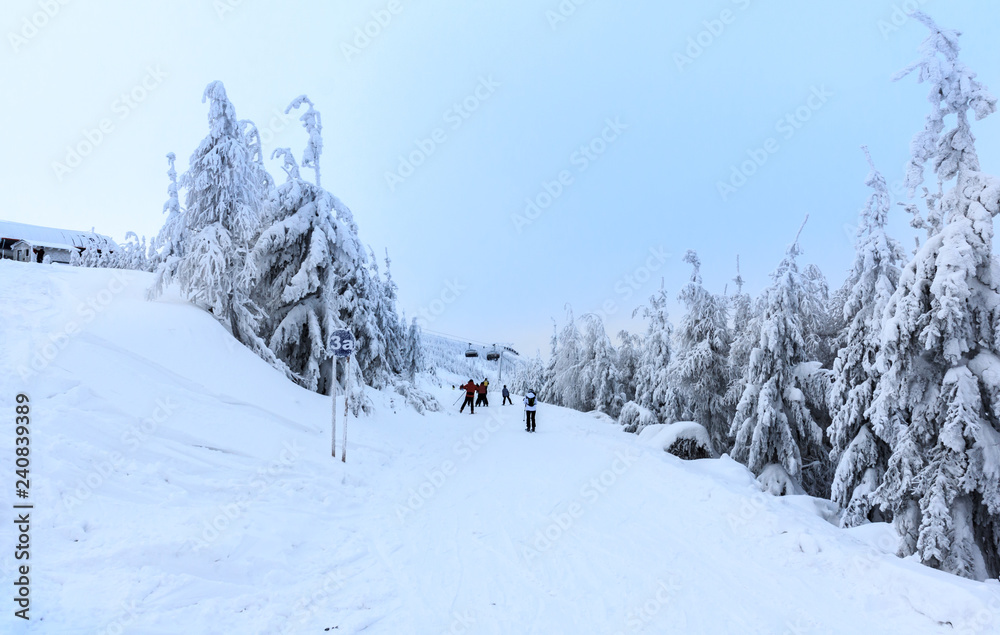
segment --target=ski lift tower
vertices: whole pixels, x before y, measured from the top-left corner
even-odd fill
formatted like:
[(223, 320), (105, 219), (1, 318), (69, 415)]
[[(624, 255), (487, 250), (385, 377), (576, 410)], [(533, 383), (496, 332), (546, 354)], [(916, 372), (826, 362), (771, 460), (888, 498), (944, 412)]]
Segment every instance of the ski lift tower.
[(499, 359), (498, 382), (502, 382), (502, 368), (505, 353), (509, 353), (515, 356), (519, 357), (519, 353), (511, 347), (504, 345), (498, 347), (494, 344), (494, 349), (487, 356), (487, 360)]

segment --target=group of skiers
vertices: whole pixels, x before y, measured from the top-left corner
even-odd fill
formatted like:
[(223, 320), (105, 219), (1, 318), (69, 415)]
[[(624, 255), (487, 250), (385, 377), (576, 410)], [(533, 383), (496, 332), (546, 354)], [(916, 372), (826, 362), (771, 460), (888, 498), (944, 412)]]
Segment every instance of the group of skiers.
[[(478, 384), (471, 379), (465, 384), (459, 387), (466, 391), (465, 399), (460, 408), (460, 414), (468, 404), (470, 408), (470, 414), (474, 414), (474, 407), (479, 406), (489, 407), (487, 394), (489, 383), (488, 379), (484, 378), (483, 382)], [(524, 397), (526, 431), (535, 432), (536, 403), (537, 399), (534, 390), (528, 390)], [(503, 401), (502, 405), (513, 404), (508, 388), (505, 384), (502, 389)]]
[[(475, 383), (471, 378), (468, 383), (459, 387), (466, 390), (466, 397), (460, 409), (461, 413), (467, 404), (470, 408), (470, 414), (474, 414), (474, 406), (488, 406), (487, 392), (489, 383), (488, 379), (484, 379), (481, 384)], [(505, 385), (504, 390), (507, 390)]]

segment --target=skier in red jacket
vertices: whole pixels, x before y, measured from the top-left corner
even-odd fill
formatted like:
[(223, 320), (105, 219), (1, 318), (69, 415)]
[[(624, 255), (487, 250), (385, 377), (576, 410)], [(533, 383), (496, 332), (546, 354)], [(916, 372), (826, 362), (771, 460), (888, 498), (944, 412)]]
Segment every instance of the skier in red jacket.
[(467, 404), (470, 408), (470, 414), (474, 414), (474, 398), (477, 392), (478, 387), (471, 378), (467, 384), (460, 386), (460, 388), (466, 390), (466, 397), (460, 409), (460, 413), (464, 411), (464, 408)]

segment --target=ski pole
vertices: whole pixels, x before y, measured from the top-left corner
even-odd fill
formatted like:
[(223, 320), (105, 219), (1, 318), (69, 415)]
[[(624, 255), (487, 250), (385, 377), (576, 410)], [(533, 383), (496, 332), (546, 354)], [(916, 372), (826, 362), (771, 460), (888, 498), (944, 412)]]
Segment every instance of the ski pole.
[(458, 399), (452, 404), (455, 405), (459, 402), (458, 401), (462, 399), (463, 395), (459, 395)]

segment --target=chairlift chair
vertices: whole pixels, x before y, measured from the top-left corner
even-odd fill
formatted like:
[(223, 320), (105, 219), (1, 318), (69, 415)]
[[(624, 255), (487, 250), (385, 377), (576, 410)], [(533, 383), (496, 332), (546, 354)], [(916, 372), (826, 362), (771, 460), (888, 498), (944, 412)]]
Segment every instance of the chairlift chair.
[(478, 351), (473, 348), (470, 342), (469, 347), (466, 352), (465, 355), (466, 358), (477, 358), (479, 355)]
[(496, 346), (494, 344), (493, 350), (487, 353), (486, 357), (488, 361), (495, 361), (500, 358), (500, 354), (498, 351)]

